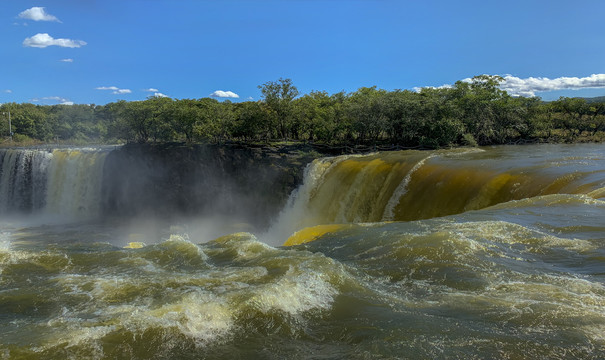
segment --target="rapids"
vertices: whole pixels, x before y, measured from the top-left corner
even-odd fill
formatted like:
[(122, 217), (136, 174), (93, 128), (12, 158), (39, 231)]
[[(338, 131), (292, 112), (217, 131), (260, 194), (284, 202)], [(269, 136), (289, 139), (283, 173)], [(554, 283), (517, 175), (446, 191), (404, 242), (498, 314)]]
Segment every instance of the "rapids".
[[(380, 358), (417, 359), (451, 358), (456, 359), (605, 359), (605, 146), (599, 144), (514, 146), (430, 151), (404, 151), (319, 158), (306, 166), (302, 183), (267, 221), (242, 225), (238, 216), (262, 207), (248, 185), (214, 185), (200, 197), (213, 206), (190, 207), (186, 217), (161, 220), (146, 213), (111, 216), (118, 203), (132, 211), (142, 208), (128, 203), (141, 199), (107, 186), (109, 169), (113, 184), (125, 183), (127, 170), (116, 172), (114, 149), (0, 149), (0, 358), (15, 359), (138, 359), (161, 358), (359, 359)], [(224, 188), (243, 197), (236, 211), (221, 206), (214, 215), (208, 211), (222, 201), (236, 205), (238, 196), (228, 196)], [(200, 192), (215, 183), (199, 178)]]

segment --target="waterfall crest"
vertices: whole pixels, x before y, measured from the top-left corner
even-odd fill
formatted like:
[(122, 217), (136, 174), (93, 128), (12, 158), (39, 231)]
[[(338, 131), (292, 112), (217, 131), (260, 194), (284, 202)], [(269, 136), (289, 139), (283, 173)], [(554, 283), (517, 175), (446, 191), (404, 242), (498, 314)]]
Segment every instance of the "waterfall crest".
[(524, 158), (507, 158), (495, 151), (486, 151), (478, 149), (452, 149), (454, 150), (385, 152), (360, 156), (341, 156), (316, 160), (308, 166), (303, 183), (293, 195), (272, 230), (282, 239), (303, 228), (328, 224), (370, 223), (389, 221), (409, 221), (427, 219), (477, 210), (509, 201), (531, 198), (552, 194), (584, 194), (594, 198), (602, 197), (603, 170), (587, 163), (585, 170), (579, 170), (574, 159), (546, 160), (546, 153)]

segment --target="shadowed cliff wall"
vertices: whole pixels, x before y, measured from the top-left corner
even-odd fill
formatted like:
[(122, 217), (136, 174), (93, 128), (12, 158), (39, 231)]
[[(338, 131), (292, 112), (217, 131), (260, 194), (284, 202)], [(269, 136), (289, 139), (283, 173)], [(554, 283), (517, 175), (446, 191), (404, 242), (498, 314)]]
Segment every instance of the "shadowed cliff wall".
[(180, 144), (144, 145), (133, 144), (121, 147), (108, 154), (103, 173), (103, 214), (110, 217), (151, 216), (162, 218), (171, 218), (183, 216), (227, 216), (249, 222), (257, 227), (266, 227), (274, 216), (282, 209), (290, 193), (301, 183), (305, 165), (319, 155), (310, 146), (296, 145), (275, 147), (232, 144), (220, 145), (200, 145), (188, 146)]

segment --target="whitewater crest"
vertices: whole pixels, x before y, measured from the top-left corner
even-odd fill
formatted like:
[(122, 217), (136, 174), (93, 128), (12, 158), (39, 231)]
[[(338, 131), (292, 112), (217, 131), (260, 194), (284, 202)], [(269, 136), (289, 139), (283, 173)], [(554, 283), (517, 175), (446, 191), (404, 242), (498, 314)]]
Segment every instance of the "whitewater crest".
[[(112, 348), (111, 339), (117, 337), (125, 339), (124, 345), (144, 353), (147, 345), (167, 351), (177, 348), (184, 343), (200, 348), (246, 333), (285, 331), (303, 332), (309, 318), (321, 316), (332, 308), (342, 282), (347, 276), (343, 269), (332, 260), (318, 254), (291, 254), (288, 250), (273, 248), (257, 240), (252, 234), (237, 233), (203, 244), (192, 243), (186, 236), (174, 234), (160, 243), (132, 249), (109, 246), (99, 247), (96, 252), (65, 252), (69, 247), (47, 251), (43, 256), (21, 256), (8, 263), (0, 265), (10, 270), (9, 280), (13, 280), (15, 272), (27, 268), (45, 267), (44, 278), (58, 295), (38, 302), (61, 309), (43, 323), (27, 325), (45, 333), (35, 350), (39, 354), (53, 354), (65, 347), (102, 357), (111, 357), (106, 351), (120, 352), (120, 348)], [(18, 302), (19, 298), (9, 296), (2, 299), (12, 306)], [(151, 337), (153, 345), (141, 344), (134, 340)], [(26, 301), (39, 301), (33, 291)], [(22, 333), (28, 332), (15, 325), (15, 331)], [(75, 303), (74, 299), (86, 299)]]

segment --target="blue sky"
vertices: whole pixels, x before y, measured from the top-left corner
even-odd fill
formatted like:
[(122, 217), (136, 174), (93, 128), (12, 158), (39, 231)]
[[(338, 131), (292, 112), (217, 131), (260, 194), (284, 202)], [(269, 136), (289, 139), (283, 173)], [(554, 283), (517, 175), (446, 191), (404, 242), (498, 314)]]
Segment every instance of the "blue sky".
[(535, 94), (547, 100), (563, 96), (605, 96), (605, 0), (483, 1), (306, 0), (43, 0), (37, 1), (1, 0), (0, 7), (0, 102), (64, 103), (103, 104), (119, 100), (142, 100), (151, 95), (179, 98), (228, 97), (235, 102), (261, 98), (257, 85), (283, 77), (291, 78), (302, 94), (313, 90), (353, 92), (360, 87), (374, 85), (387, 90), (447, 85), (480, 74), (507, 76), (507, 90), (523, 95)]

